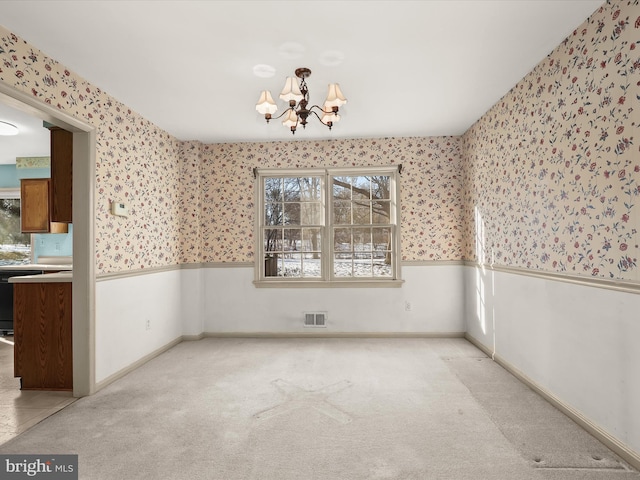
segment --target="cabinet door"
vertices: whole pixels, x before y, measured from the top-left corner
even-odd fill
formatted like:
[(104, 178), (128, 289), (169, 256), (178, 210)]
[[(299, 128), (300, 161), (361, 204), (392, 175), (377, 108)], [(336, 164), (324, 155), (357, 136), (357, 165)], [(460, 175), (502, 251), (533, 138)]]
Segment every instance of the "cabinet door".
[(73, 133), (57, 127), (50, 127), (50, 137), (51, 141), (50, 145), (51, 171), (51, 222), (57, 222), (72, 223), (72, 174), (73, 152)]
[(50, 195), (49, 188), (49, 179), (44, 178), (40, 179), (21, 179), (21, 231), (24, 233), (46, 233), (50, 231), (49, 200)]
[(14, 375), (21, 378), (21, 389), (50, 390), (73, 390), (72, 332), (72, 283), (14, 283)]

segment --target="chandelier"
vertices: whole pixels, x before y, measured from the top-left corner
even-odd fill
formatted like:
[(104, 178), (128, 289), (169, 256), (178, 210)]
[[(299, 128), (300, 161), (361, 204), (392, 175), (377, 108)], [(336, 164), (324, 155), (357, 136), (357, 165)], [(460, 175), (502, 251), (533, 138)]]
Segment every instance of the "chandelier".
[[(347, 101), (343, 95), (337, 83), (329, 84), (328, 94), (322, 107), (315, 105), (309, 107), (309, 91), (305, 80), (311, 75), (311, 70), (303, 67), (295, 70), (295, 75), (300, 79), (299, 83), (294, 77), (287, 77), (284, 88), (278, 97), (288, 103), (288, 109), (274, 119), (285, 117), (281, 124), (290, 128), (293, 135), (300, 124), (304, 129), (312, 113), (325, 125), (331, 130), (333, 124), (340, 120), (338, 113), (340, 106), (344, 105)], [(271, 95), (270, 91), (263, 90), (255, 109), (265, 117), (267, 124), (273, 117), (278, 108)]]

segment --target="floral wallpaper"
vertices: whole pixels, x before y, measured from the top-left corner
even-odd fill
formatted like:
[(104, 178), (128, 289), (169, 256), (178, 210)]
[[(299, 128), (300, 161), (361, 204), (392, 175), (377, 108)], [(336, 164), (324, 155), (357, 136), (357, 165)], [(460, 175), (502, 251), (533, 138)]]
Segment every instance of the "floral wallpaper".
[(205, 145), (203, 151), (201, 200), (202, 204), (202, 262), (239, 262), (252, 261), (254, 253), (254, 188), (253, 167), (284, 168), (365, 166), (402, 164), (401, 181), (401, 247), (403, 261), (457, 260), (462, 256), (462, 187), (460, 139), (456, 137), (433, 137), (429, 138), (398, 138), (252, 143)]
[[(402, 164), (401, 184), (402, 232), (402, 257), (404, 261), (438, 261), (467, 259), (507, 266), (639, 282), (640, 178), (640, 150), (636, 134), (639, 122), (640, 10), (637, 0), (610, 0), (574, 32), (461, 137), (394, 138), (203, 145), (197, 142), (181, 142), (9, 31), (0, 26), (0, 81), (94, 126), (97, 133), (96, 182), (96, 267), (99, 274), (187, 263), (252, 261), (254, 253), (254, 167), (356, 166)], [(110, 201), (127, 202), (130, 215), (125, 218), (109, 214)]]
[(199, 263), (201, 258), (202, 239), (201, 212), (202, 207), (201, 198), (201, 183), (202, 145), (198, 142), (184, 142), (181, 146), (180, 152), (181, 164), (179, 175), (181, 179), (180, 206), (179, 216), (180, 226), (180, 250), (181, 254), (180, 263), (184, 264), (191, 263)]
[(639, 121), (640, 67), (640, 8), (637, 1), (621, 0), (604, 4), (473, 126), (462, 136), (465, 165), (465, 258), (500, 265), (624, 280), (640, 280), (638, 271), (640, 216), (640, 141), (637, 137)]
[(35, 169), (50, 168), (50, 157), (46, 156), (44, 157), (16, 157), (16, 168), (18, 169), (22, 168), (29, 169)]
[[(83, 79), (3, 27), (0, 27), (0, 81), (89, 124), (95, 126), (97, 134), (96, 183), (95, 201), (96, 267), (98, 273), (132, 270), (179, 263), (182, 257), (180, 249), (180, 201), (182, 197), (180, 142), (101, 90)], [(114, 199), (129, 204), (129, 218), (115, 217), (109, 213), (110, 204)]]

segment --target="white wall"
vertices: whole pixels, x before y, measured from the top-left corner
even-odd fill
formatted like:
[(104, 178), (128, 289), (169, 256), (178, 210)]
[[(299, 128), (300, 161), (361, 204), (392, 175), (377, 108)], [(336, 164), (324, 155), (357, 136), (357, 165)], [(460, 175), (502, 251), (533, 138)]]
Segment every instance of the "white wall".
[[(454, 265), (430, 266), (403, 266), (404, 285), (400, 288), (256, 288), (252, 283), (254, 269), (245, 267), (205, 268), (168, 271), (122, 278), (102, 279), (96, 284), (96, 381), (101, 382), (182, 336), (206, 333), (336, 334), (343, 333), (468, 333), (532, 380), (634, 451), (640, 452), (640, 330), (640, 295), (515, 274)], [(328, 311), (327, 329), (303, 328), (303, 311)], [(411, 311), (405, 311), (405, 302), (411, 303)]]
[[(101, 279), (96, 284), (96, 383), (101, 382), (124, 371), (146, 356), (161, 349), (182, 336), (197, 336), (203, 333), (306, 333), (445, 333), (464, 333), (463, 266), (403, 266), (404, 285), (400, 288), (256, 288), (253, 284), (253, 267), (189, 268)], [(326, 329), (303, 328), (303, 311), (328, 311), (328, 325)], [(411, 311), (405, 311), (405, 302), (411, 303)]]
[(537, 384), (580, 412), (603, 430), (609, 433), (636, 452), (640, 451), (640, 295), (503, 272), (487, 271), (473, 267), (465, 267), (466, 320), (468, 333), (527, 376)]
[[(402, 266), (402, 275), (405, 281), (401, 288), (256, 288), (253, 284), (254, 270), (250, 267), (226, 268), (204, 268), (204, 331), (208, 333), (281, 333), (328, 334), (352, 332), (369, 333), (464, 333), (463, 304), (463, 267), (455, 265), (431, 266)], [(312, 329), (303, 327), (303, 315), (304, 311), (326, 311), (328, 324), (325, 329)], [(411, 311), (405, 311), (405, 302), (411, 303)]]
[[(99, 280), (96, 284), (96, 343), (95, 354), (96, 382), (98, 383), (130, 366), (145, 356), (165, 346), (183, 334), (182, 276), (185, 271), (173, 270), (129, 277)], [(189, 330), (194, 326), (187, 322)], [(149, 319), (149, 329), (146, 328)]]
[(181, 296), (182, 334), (186, 336), (198, 336), (204, 332), (204, 311), (203, 288), (203, 281), (204, 276), (202, 268), (190, 268), (181, 270)]

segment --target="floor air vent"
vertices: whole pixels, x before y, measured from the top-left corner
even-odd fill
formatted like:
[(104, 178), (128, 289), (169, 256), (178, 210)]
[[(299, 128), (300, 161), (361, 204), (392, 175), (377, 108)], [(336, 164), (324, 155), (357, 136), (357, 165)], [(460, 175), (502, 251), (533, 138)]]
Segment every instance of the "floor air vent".
[(327, 315), (326, 312), (304, 312), (304, 327), (326, 327), (326, 319)]

